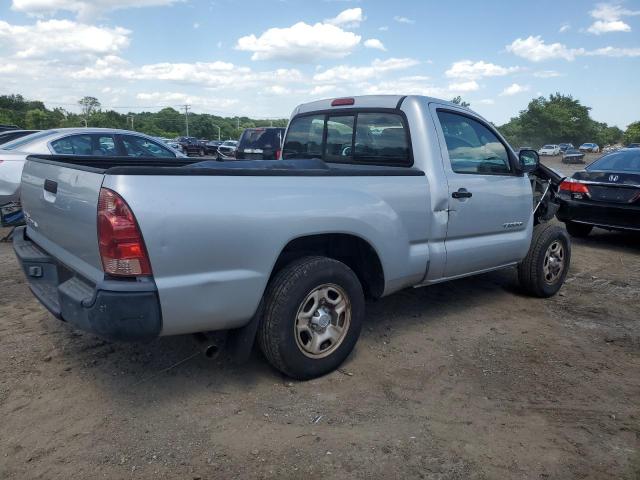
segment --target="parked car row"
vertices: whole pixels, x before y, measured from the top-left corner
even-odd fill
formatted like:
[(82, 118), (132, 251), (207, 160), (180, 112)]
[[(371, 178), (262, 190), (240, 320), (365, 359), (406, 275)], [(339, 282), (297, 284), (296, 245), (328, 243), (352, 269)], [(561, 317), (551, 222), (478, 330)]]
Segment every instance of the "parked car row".
[[(176, 159), (185, 158), (184, 154), (155, 138), (140, 133), (123, 130), (96, 128), (62, 128), (33, 132), (0, 145), (0, 206), (20, 200), (20, 183), (22, 170), (26, 157), (33, 154), (47, 155), (123, 157), (158, 158), (172, 158)], [(9, 130), (15, 132), (20, 130)]]

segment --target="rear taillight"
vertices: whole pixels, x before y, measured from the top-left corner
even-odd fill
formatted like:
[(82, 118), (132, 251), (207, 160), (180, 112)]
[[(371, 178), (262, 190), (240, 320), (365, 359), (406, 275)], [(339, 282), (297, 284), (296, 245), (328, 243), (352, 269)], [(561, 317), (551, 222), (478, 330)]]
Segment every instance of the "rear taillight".
[(148, 275), (152, 274), (149, 260), (142, 236), (134, 215), (122, 197), (112, 190), (101, 188), (98, 203), (98, 233), (99, 249), (104, 271), (109, 275), (130, 277)]
[(589, 194), (589, 191), (587, 185), (573, 179), (566, 179), (559, 185), (559, 190), (564, 192), (584, 194)]
[(275, 158), (276, 160), (280, 160), (281, 158), (281, 150), (279, 149), (277, 149), (275, 153)]

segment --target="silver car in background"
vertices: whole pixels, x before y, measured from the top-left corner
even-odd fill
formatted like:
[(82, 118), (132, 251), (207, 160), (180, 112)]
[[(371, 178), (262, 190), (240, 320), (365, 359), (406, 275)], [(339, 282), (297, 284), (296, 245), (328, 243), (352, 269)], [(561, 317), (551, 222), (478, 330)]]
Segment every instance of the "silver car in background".
[(24, 163), (27, 156), (33, 154), (43, 154), (48, 155), (55, 154), (77, 156), (102, 156), (168, 158), (186, 158), (184, 154), (153, 137), (139, 133), (125, 130), (98, 128), (62, 128), (37, 132), (1, 145), (0, 150), (0, 206), (10, 203), (19, 201), (19, 196), (21, 176)]

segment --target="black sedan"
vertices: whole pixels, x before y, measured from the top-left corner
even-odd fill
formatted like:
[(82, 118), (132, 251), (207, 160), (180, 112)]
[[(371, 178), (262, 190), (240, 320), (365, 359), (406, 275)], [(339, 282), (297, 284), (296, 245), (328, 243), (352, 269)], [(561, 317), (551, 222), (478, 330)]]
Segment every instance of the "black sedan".
[(640, 149), (622, 149), (615, 152), (605, 155), (588, 166), (583, 171), (577, 172), (570, 178), (566, 178), (559, 186), (559, 195), (560, 207), (557, 215), (558, 219), (564, 222), (569, 233), (577, 237), (587, 236), (594, 226), (611, 230), (621, 230), (640, 231)]

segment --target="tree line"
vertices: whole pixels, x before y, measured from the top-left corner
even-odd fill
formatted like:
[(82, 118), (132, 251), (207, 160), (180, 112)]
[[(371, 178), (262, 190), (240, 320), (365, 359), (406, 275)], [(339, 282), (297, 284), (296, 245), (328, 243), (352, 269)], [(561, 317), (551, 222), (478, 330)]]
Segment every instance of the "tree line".
[[(186, 134), (186, 123), (185, 114), (171, 107), (167, 107), (155, 112), (122, 113), (112, 110), (102, 108), (100, 102), (94, 97), (83, 97), (78, 103), (81, 113), (74, 113), (61, 108), (47, 109), (43, 102), (27, 100), (20, 94), (0, 96), (0, 124), (13, 124), (26, 129), (44, 129), (87, 126), (133, 130), (157, 137), (175, 138)], [(237, 139), (244, 128), (269, 126), (286, 127), (289, 119), (260, 120), (247, 117), (224, 117), (207, 114), (188, 113), (189, 136), (205, 139), (217, 139), (219, 133), (222, 140)]]
[[(526, 108), (508, 122), (498, 128), (513, 147), (526, 146), (537, 148), (546, 143), (572, 143), (577, 146), (585, 142), (594, 142), (601, 146), (609, 144), (640, 142), (640, 121), (630, 124), (625, 131), (617, 127), (593, 120), (590, 116), (590, 108), (571, 96), (558, 93), (532, 99)], [(78, 103), (81, 113), (73, 113), (61, 108), (47, 109), (43, 102), (24, 99), (20, 94), (0, 96), (0, 124), (14, 124), (27, 129), (43, 129), (87, 126), (136, 130), (153, 136), (173, 138), (187, 134), (185, 114), (171, 107), (164, 108), (156, 112), (123, 113), (102, 109), (99, 100), (94, 97), (83, 97)], [(221, 139), (236, 139), (244, 128), (269, 126), (286, 127), (288, 119), (260, 120), (244, 117), (223, 117), (214, 115), (190, 113), (188, 117), (190, 135), (198, 138), (217, 139), (219, 126)], [(453, 101), (464, 106), (470, 105), (457, 96)]]

